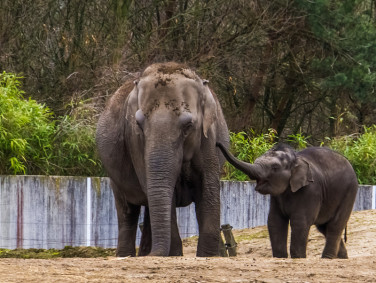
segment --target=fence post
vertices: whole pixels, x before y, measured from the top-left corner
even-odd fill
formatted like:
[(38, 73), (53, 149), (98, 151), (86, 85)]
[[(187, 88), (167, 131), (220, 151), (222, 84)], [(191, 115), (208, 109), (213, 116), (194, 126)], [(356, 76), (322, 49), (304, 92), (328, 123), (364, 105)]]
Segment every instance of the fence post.
[(89, 177), (87, 177), (86, 184), (86, 196), (87, 194), (86, 209), (86, 246), (91, 246), (92, 218), (92, 209), (91, 190), (91, 178)]

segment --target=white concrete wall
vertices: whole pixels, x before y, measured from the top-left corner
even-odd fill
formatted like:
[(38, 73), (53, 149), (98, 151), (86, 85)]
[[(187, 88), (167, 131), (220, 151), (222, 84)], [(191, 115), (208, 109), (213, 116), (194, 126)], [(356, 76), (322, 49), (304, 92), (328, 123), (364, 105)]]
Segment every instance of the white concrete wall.
[[(60, 249), (67, 245), (76, 246), (89, 246), (116, 247), (117, 241), (117, 219), (114, 201), (108, 178), (62, 177), (34, 176), (0, 176), (0, 248), (56, 248)], [(266, 224), (269, 207), (269, 197), (256, 193), (253, 188), (255, 184), (251, 182), (227, 182), (221, 182), (221, 224), (229, 224), (238, 229), (258, 226)], [(196, 235), (198, 231), (194, 203), (190, 206), (178, 209), (177, 214), (180, 233), (183, 238)], [(354, 210), (375, 209), (376, 186), (361, 186), (355, 203)]]

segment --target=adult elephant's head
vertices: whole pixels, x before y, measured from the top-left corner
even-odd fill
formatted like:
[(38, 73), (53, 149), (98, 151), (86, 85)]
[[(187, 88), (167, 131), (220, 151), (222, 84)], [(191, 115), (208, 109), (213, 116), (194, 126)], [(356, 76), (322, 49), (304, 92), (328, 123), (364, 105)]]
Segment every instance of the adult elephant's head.
[(262, 194), (269, 194), (273, 196), (280, 195), (290, 186), (292, 192), (296, 192), (301, 188), (309, 184), (312, 180), (311, 166), (310, 162), (301, 156), (297, 155), (292, 148), (284, 144), (279, 144), (255, 160), (254, 165), (237, 159), (220, 143), (217, 143), (218, 148), (219, 147), (226, 158), (232, 165), (246, 174), (253, 180), (257, 180), (257, 184), (255, 190)]
[(137, 80), (128, 100), (126, 119), (131, 124), (133, 136), (138, 136), (142, 146), (138, 145), (141, 152), (132, 154), (133, 163), (137, 163), (137, 158), (143, 159), (144, 172), (138, 171), (139, 179), (146, 181), (143, 185), (147, 197), (151, 220), (152, 234), (152, 248), (151, 255), (168, 256), (170, 246), (170, 223), (172, 199), (176, 182), (180, 174), (183, 162), (189, 161), (199, 152), (202, 138), (210, 140), (215, 148), (214, 131), (211, 126), (215, 121), (217, 114), (217, 102), (207, 85), (207, 82), (201, 79), (191, 70), (181, 65), (175, 63), (153, 64), (146, 69), (138, 80)]

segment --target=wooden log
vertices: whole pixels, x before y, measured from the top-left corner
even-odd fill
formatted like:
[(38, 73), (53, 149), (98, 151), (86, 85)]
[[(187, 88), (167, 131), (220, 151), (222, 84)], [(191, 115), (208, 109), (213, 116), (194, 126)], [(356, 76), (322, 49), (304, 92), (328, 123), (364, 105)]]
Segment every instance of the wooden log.
[(229, 224), (225, 224), (221, 226), (222, 233), (224, 234), (226, 245), (225, 243), (228, 253), (228, 254), (230, 257), (238, 255), (237, 254), (237, 243), (236, 243), (233, 235), (232, 230), (233, 227)]
[(219, 246), (219, 253), (220, 257), (227, 257), (229, 256), (227, 250), (226, 246), (220, 233)]

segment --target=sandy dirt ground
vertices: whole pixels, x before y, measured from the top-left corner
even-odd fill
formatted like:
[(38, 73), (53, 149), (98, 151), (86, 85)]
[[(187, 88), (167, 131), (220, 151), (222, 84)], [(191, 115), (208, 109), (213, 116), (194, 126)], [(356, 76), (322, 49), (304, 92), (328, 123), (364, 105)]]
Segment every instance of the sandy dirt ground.
[(271, 249), (265, 226), (238, 231), (234, 231), (238, 244), (238, 256), (229, 258), (195, 258), (195, 238), (184, 242), (184, 257), (161, 258), (153, 257), (119, 258), (114, 257), (87, 259), (78, 258), (45, 260), (31, 259), (0, 259), (0, 282), (163, 282), (271, 282), (376, 282), (376, 210), (353, 212), (348, 225), (348, 236), (347, 247), (350, 259), (346, 260), (329, 260), (320, 258), (324, 242), (323, 238), (312, 226), (306, 259), (276, 259), (271, 257)]

